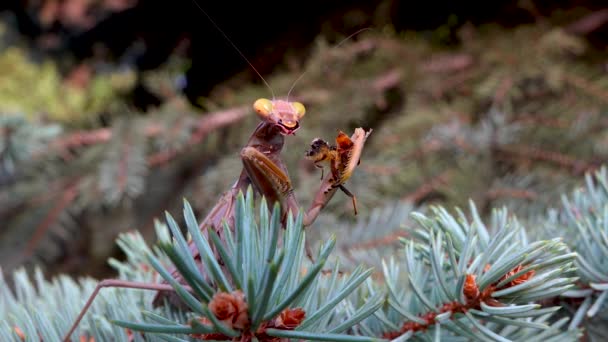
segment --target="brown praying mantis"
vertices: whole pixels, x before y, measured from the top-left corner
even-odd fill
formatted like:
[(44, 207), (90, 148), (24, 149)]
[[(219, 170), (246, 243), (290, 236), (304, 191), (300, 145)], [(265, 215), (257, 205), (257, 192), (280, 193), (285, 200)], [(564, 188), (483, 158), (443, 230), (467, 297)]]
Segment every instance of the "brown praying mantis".
[[(285, 164), (280, 156), (285, 137), (294, 134), (300, 126), (300, 121), (305, 113), (305, 108), (301, 103), (278, 100), (258, 99), (253, 106), (261, 121), (240, 153), (243, 164), (243, 169), (237, 181), (219, 200), (200, 225), (200, 229), (204, 232), (212, 228), (217, 234), (221, 234), (224, 221), (231, 227), (234, 227), (234, 216), (238, 192), (244, 191), (252, 184), (255, 194), (263, 196), (271, 203), (279, 202), (284, 220), (290, 210), (294, 214), (300, 210)], [(320, 139), (315, 139), (306, 155), (309, 159), (313, 159), (316, 164), (322, 161), (330, 162), (331, 172), (323, 178), (310, 207), (303, 215), (303, 223), (305, 227), (311, 225), (339, 188), (352, 198), (356, 213), (356, 199), (343, 185), (351, 176), (359, 162), (364, 144), (372, 130), (366, 131), (362, 128), (356, 128), (354, 133), (350, 138), (341, 131), (336, 140), (339, 146), (333, 147)], [(100, 289), (104, 287), (121, 287), (154, 290), (159, 291), (155, 299), (156, 304), (160, 303), (167, 293), (173, 293), (170, 284), (147, 284), (111, 279), (101, 281), (89, 298), (64, 340), (67, 342), (93, 301)], [(191, 242), (190, 249), (196, 259), (198, 251)], [(173, 277), (180, 278), (177, 273), (173, 271)]]
[[(261, 121), (240, 153), (243, 169), (237, 181), (219, 200), (200, 225), (201, 230), (213, 229), (221, 237), (223, 233), (222, 225), (225, 221), (229, 227), (234, 228), (234, 214), (238, 192), (246, 192), (248, 186), (253, 185), (254, 194), (264, 196), (269, 203), (279, 202), (284, 222), (290, 211), (295, 215), (300, 209), (286, 166), (280, 156), (284, 142), (285, 136), (293, 135), (300, 128), (300, 121), (305, 114), (305, 107), (302, 103), (280, 100), (258, 99), (253, 106)], [(303, 215), (304, 228), (311, 225), (339, 188), (352, 198), (356, 215), (356, 197), (343, 186), (358, 164), (364, 144), (371, 131), (366, 131), (362, 128), (357, 128), (350, 139), (342, 131), (338, 136), (337, 154), (331, 158), (331, 173), (323, 178), (310, 207)], [(319, 152), (315, 147), (320, 139), (316, 138), (306, 156), (310, 158), (312, 151)], [(160, 304), (166, 294), (160, 291), (155, 300), (155, 304)], [(198, 251), (191, 242), (190, 251), (194, 258), (198, 257)], [(169, 300), (175, 304), (178, 296), (172, 296)], [(175, 278), (179, 279), (179, 273), (174, 273)]]
[[(233, 230), (237, 197), (240, 192), (245, 193), (250, 185), (256, 197), (263, 196), (270, 203), (280, 203), (283, 223), (290, 212), (294, 214), (300, 211), (300, 205), (295, 196), (293, 186), (285, 164), (280, 155), (286, 136), (293, 135), (300, 127), (300, 122), (307, 111), (302, 103), (276, 99), (271, 100), (262, 98), (254, 102), (253, 109), (261, 120), (245, 146), (240, 152), (243, 168), (238, 179), (230, 189), (224, 193), (199, 226), (204, 235), (211, 228), (222, 238), (224, 222)], [(310, 226), (339, 189), (352, 198), (355, 215), (357, 212), (356, 197), (344, 187), (344, 183), (350, 178), (359, 163), (364, 144), (372, 130), (366, 131), (362, 128), (356, 128), (351, 137), (340, 131), (336, 140), (337, 146), (331, 146), (326, 142), (318, 138), (313, 141), (310, 149), (306, 153), (306, 157), (314, 162), (315, 166), (322, 168), (319, 164), (324, 161), (329, 162), (331, 172), (324, 177), (322, 172), (321, 181), (309, 209), (303, 212), (303, 227)], [(108, 279), (100, 281), (90, 296), (70, 329), (64, 337), (64, 342), (69, 342), (71, 336), (93, 302), (102, 287), (117, 287), (159, 291), (154, 300), (156, 306), (165, 300), (178, 305), (179, 301), (171, 286), (165, 283), (155, 284), (141, 283), (115, 279)], [(210, 16), (199, 6), (201, 10), (247, 62), (272, 92), (272, 89), (257, 70), (216, 24)], [(198, 250), (192, 242), (189, 245), (191, 254), (195, 259), (200, 258)], [(171, 275), (180, 282), (179, 273), (175, 269)], [(344, 41), (361, 31), (361, 30), (348, 37)]]
[[(285, 165), (280, 156), (285, 136), (294, 134), (299, 127), (299, 122), (306, 112), (302, 103), (279, 100), (258, 99), (254, 104), (254, 108), (262, 120), (250, 138), (248, 144), (242, 149), (240, 154), (244, 167), (238, 180), (229, 191), (225, 193), (201, 224), (201, 229), (206, 229), (210, 227), (219, 227), (224, 219), (231, 225), (234, 217), (234, 202), (239, 191), (245, 192), (247, 187), (252, 184), (256, 193), (264, 196), (270, 203), (279, 202), (284, 216), (291, 210), (294, 214), (300, 209)], [(332, 158), (331, 163), (332, 173), (323, 179), (310, 208), (304, 214), (303, 223), (305, 227), (312, 224), (321, 211), (333, 196), (337, 188), (341, 188), (358, 164), (364, 143), (371, 132), (358, 127), (350, 139), (341, 131), (338, 140), (343, 141), (348, 141), (338, 147), (339, 155)], [(306, 153), (310, 157), (315, 149), (318, 138), (313, 141), (312, 150)]]

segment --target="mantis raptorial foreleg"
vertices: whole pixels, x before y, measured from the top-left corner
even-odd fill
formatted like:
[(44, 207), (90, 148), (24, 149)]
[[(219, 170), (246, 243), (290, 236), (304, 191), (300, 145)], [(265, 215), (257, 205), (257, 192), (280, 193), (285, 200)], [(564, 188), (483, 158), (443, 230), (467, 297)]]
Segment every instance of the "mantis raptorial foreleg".
[(277, 202), (281, 203), (282, 208), (285, 209), (283, 203), (285, 198), (294, 193), (293, 188), (289, 177), (286, 171), (281, 167), (282, 165), (274, 162), (263, 153), (253, 147), (246, 147), (241, 150), (241, 157), (243, 165), (251, 182), (255, 187), (257, 192), (263, 195), (270, 204)]
[[(301, 210), (294, 193), (290, 178), (280, 167), (262, 153), (251, 147), (247, 147), (242, 150), (241, 155), (244, 167), (252, 183), (255, 187), (257, 192), (265, 197), (271, 203), (280, 202), (284, 219), (290, 210), (294, 215)], [(309, 210), (303, 213), (303, 223), (305, 227), (313, 223), (320, 211), (331, 198), (335, 191), (322, 184), (321, 188), (317, 191), (317, 195), (313, 204)]]
[[(66, 334), (63, 339), (64, 342), (69, 342), (71, 336), (74, 332), (87, 311), (102, 288), (110, 287), (115, 288), (125, 288), (145, 290), (164, 291), (175, 291), (172, 285), (166, 284), (147, 283), (117, 279), (106, 279), (99, 282), (90, 296), (68, 332)], [(188, 291), (193, 292), (189, 285), (184, 285), (184, 288)]]

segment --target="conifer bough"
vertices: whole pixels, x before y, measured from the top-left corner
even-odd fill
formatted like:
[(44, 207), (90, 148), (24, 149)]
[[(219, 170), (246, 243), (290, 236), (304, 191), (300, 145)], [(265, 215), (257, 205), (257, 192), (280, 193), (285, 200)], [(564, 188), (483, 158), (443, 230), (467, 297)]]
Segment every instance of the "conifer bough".
[[(110, 289), (100, 297), (72, 336), (99, 340), (116, 339), (187, 341), (194, 340), (301, 340), (368, 341), (383, 339), (402, 341), (412, 338), (436, 340), (557, 341), (575, 341), (581, 333), (569, 315), (557, 306), (544, 306), (544, 299), (554, 299), (577, 291), (573, 286), (592, 279), (578, 278), (574, 272), (582, 272), (575, 267), (581, 257), (559, 239), (530, 241), (522, 225), (505, 210), (495, 210), (486, 226), (472, 204), (469, 216), (458, 210), (456, 216), (437, 206), (427, 215), (415, 213), (416, 227), (409, 229), (409, 239), (403, 239), (403, 259), (392, 258), (383, 264), (384, 281), (375, 281), (370, 277), (372, 270), (361, 267), (343, 274), (338, 264), (326, 265), (336, 240), (330, 239), (320, 247), (314, 264), (305, 257), (305, 233), (302, 227), (303, 215), (288, 215), (285, 229), (282, 225), (280, 205), (275, 204), (271, 214), (263, 198), (256, 216), (252, 189), (247, 196), (237, 195), (234, 230), (223, 224), (224, 241), (209, 229), (209, 237), (202, 234), (189, 203), (184, 203), (184, 215), (188, 233), (199, 252), (207, 274), (199, 273), (184, 236), (173, 218), (167, 214), (167, 225), (158, 223), (159, 249), (149, 249), (138, 234), (124, 234), (118, 242), (128, 256), (129, 263), (111, 262), (121, 272), (121, 278), (153, 283), (152, 278), (142, 279), (142, 275), (161, 274), (189, 307), (186, 313), (176, 312), (168, 306), (151, 307), (152, 294), (145, 291)], [(53, 284), (44, 282), (41, 276), (37, 281), (44, 293), (41, 297), (23, 275), (16, 279), (18, 301), (5, 285), (0, 290), (0, 308), (6, 308), (0, 319), (0, 337), (7, 341), (39, 336), (46, 341), (58, 340), (81, 307), (82, 300), (89, 292), (63, 278)], [(578, 193), (568, 203), (581, 209), (605, 204), (604, 192)], [(171, 260), (187, 284), (182, 285), (169, 274), (165, 266)], [(594, 282), (598, 292), (590, 296), (600, 301), (603, 288)], [(224, 265), (220, 265), (214, 249), (223, 256)], [(579, 220), (594, 210), (580, 212)], [(590, 306), (581, 306), (582, 312), (588, 312)], [(141, 265), (151, 265), (155, 272)], [(328, 267), (332, 272), (320, 272)]]

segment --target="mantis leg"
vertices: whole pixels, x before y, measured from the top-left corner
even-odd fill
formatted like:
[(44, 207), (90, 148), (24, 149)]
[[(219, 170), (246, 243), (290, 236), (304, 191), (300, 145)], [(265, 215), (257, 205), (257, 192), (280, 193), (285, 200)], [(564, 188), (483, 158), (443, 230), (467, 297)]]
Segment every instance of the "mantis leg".
[[(137, 282), (118, 279), (106, 279), (99, 282), (90, 296), (68, 332), (63, 339), (64, 342), (70, 342), (70, 338), (83, 318), (101, 289), (106, 287), (125, 288), (161, 291), (175, 291), (171, 285), (167, 284), (160, 284)], [(188, 291), (192, 292), (191, 288), (188, 286), (184, 286)]]
[(338, 186), (347, 196), (351, 197), (353, 205), (354, 210), (354, 214), (357, 215), (357, 203), (356, 196), (353, 194), (341, 184)]
[[(303, 222), (304, 227), (312, 225), (322, 210), (329, 202), (336, 192), (337, 188), (332, 187), (331, 180), (333, 175), (329, 174), (323, 180), (314, 197), (310, 208), (304, 213)], [(290, 210), (295, 213), (300, 207), (294, 194), (291, 194), (286, 198), (285, 203), (287, 210)]]
[[(246, 147), (240, 152), (244, 167), (252, 183), (258, 192), (262, 195), (271, 203), (278, 201), (281, 205), (284, 217), (284, 219), (289, 211), (295, 214), (300, 211), (300, 206), (295, 196), (291, 181), (281, 160), (273, 160), (258, 150), (252, 147)], [(333, 188), (330, 181), (331, 175), (327, 175), (317, 192), (311, 206), (303, 215), (303, 224), (305, 227), (311, 225), (318, 216), (321, 210), (329, 201), (336, 191), (337, 188)]]
[(293, 188), (285, 167), (281, 160), (277, 158), (272, 159), (254, 147), (246, 147), (241, 150), (241, 157), (244, 168), (251, 182), (259, 193), (264, 196), (270, 205), (279, 202), (284, 210), (283, 202), (286, 197), (293, 193)]

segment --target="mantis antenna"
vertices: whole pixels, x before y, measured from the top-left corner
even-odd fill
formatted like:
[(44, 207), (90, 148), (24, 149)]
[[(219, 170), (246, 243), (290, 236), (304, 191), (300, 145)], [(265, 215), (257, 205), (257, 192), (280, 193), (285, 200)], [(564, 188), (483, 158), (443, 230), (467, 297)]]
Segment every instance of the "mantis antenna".
[[(330, 49), (332, 50), (336, 49), (339, 47), (344, 43), (360, 33), (364, 31), (370, 30), (373, 28), (369, 27), (367, 27), (358, 30), (355, 32), (351, 34), (342, 40), (337, 44)], [(285, 100), (289, 101), (289, 96), (291, 92), (294, 88), (300, 79), (302, 79), (304, 75), (309, 71), (307, 70), (303, 72), (302, 72), (300, 76), (294, 81), (287, 94), (287, 99)]]
[(239, 54), (249, 65), (260, 78), (268, 88), (272, 95), (274, 101), (275, 95), (273, 89), (261, 74), (254, 66), (244, 54), (228, 36), (219, 26), (205, 10), (195, 1), (197, 0), (191, 0), (198, 8), (209, 20), (213, 25), (224, 37)]

